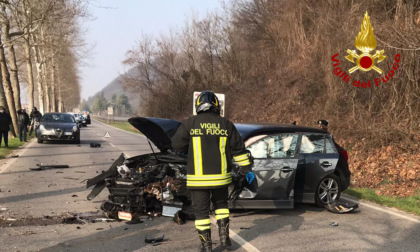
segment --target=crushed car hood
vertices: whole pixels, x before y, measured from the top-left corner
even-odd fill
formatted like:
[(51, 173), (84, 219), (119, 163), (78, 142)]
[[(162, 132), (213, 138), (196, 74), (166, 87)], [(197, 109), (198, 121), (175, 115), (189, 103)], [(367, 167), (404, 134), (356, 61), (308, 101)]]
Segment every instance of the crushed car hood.
[(133, 126), (147, 137), (161, 152), (165, 152), (172, 149), (171, 138), (175, 133), (181, 123), (175, 120), (158, 118), (146, 117), (133, 117), (128, 120), (131, 125)]

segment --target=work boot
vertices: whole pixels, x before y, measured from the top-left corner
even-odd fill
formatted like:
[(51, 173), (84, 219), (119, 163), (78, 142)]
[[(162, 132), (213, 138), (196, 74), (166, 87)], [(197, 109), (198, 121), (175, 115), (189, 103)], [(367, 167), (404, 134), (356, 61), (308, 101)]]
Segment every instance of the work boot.
[(229, 236), (229, 218), (224, 218), (217, 221), (219, 229), (219, 233), (220, 241), (222, 248), (227, 248), (231, 246), (232, 245)]
[(205, 230), (198, 230), (199, 236), (201, 243), (199, 250), (201, 252), (211, 252), (212, 250), (211, 232), (210, 228)]

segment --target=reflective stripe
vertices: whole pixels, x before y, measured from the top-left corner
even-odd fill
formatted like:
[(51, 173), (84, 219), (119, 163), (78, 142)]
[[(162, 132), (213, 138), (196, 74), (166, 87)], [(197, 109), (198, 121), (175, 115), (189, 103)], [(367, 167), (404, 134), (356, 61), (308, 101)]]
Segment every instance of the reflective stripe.
[(187, 180), (187, 187), (198, 187), (215, 186), (219, 186), (231, 184), (232, 180), (230, 177), (229, 179), (217, 181), (195, 181)]
[(248, 159), (248, 154), (244, 154), (236, 156), (233, 157), (236, 162), (241, 161), (245, 159)]
[(202, 175), (198, 176), (194, 175), (187, 175), (187, 180), (218, 180), (231, 178), (231, 173), (223, 175)]
[(210, 225), (211, 223), (210, 219), (202, 219), (200, 220), (195, 220), (195, 225), (197, 226)]
[(201, 143), (201, 137), (193, 137), (192, 141), (193, 143), (194, 159), (195, 175), (201, 175), (203, 174), (202, 169), (202, 162)]
[(248, 160), (244, 160), (246, 161), (237, 162), (238, 165), (241, 166), (245, 166), (250, 165), (250, 161)]
[(196, 230), (197, 229), (201, 231), (210, 229), (210, 225), (206, 226), (196, 226)]
[(214, 216), (216, 217), (216, 220), (225, 219), (225, 218), (229, 218), (229, 214), (224, 214), (226, 215), (218, 215)]
[(221, 209), (219, 209), (215, 210), (215, 213), (216, 215), (221, 214), (229, 214), (229, 209), (225, 208)]
[(225, 149), (226, 145), (227, 137), (220, 137), (219, 150), (220, 150), (221, 158), (221, 168), (222, 174), (227, 174), (227, 162), (226, 158)]

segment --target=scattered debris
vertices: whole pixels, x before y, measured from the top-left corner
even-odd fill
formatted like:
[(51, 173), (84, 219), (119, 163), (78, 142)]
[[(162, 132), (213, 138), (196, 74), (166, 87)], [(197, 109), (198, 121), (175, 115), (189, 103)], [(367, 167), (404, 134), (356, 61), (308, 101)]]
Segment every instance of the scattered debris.
[(6, 221), (16, 221), (18, 219), (11, 218), (7, 218)]
[(0, 211), (6, 211), (9, 210), (5, 207), (2, 207), (1, 206)]
[(97, 148), (101, 147), (101, 144), (97, 143), (90, 143), (90, 147), (93, 148)]
[(95, 230), (103, 230), (103, 228), (98, 228)]
[(75, 180), (80, 180), (77, 178), (67, 177), (63, 177), (64, 179)]
[(69, 165), (55, 165), (53, 164), (49, 165), (39, 164), (35, 164), (39, 167), (37, 168), (30, 168), (30, 170), (33, 170), (37, 171), (49, 169), (54, 169), (69, 168)]
[(234, 218), (246, 216), (252, 215), (258, 213), (265, 210), (262, 209), (261, 210), (249, 211), (246, 212), (241, 214), (237, 214), (231, 217)]
[(127, 227), (122, 230), (128, 230), (130, 228)]
[(247, 229), (247, 230), (251, 228), (247, 227), (240, 227), (240, 229)]
[(358, 204), (350, 205), (348, 203), (344, 203), (337, 201), (335, 201), (330, 204), (325, 205), (326, 209), (331, 212), (334, 213), (341, 214), (351, 212), (356, 209), (358, 208)]
[(58, 171), (55, 173), (65, 173), (62, 171)]
[(78, 229), (81, 229), (81, 227), (79, 226), (75, 227)]
[(153, 243), (153, 244), (161, 242), (164, 240), (164, 235), (160, 236), (162, 237), (152, 238), (148, 238), (146, 234), (145, 241), (147, 243)]
[(19, 157), (19, 155), (13, 155), (10, 157), (15, 158)]
[(77, 197), (79, 196), (75, 194), (70, 197)]
[(78, 218), (76, 217), (70, 217), (66, 218), (63, 218), (62, 221), (63, 224), (84, 224), (84, 222)]
[(81, 171), (75, 171), (75, 173), (85, 173), (87, 172)]
[(134, 219), (125, 223), (131, 225), (133, 224), (136, 224), (143, 223), (143, 221), (139, 219)]
[(92, 223), (101, 222), (112, 222), (117, 221), (116, 219), (104, 218), (95, 218), (97, 219), (92, 219)]
[(332, 226), (338, 226), (338, 223), (337, 222), (333, 222), (328, 225)]
[(52, 183), (47, 185), (49, 186), (47, 187), (56, 186), (58, 185), (56, 183)]

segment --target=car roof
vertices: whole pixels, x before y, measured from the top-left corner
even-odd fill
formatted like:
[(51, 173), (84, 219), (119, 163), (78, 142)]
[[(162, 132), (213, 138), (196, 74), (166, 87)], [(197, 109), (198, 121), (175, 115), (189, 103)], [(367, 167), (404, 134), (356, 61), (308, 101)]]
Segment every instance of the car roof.
[(329, 134), (328, 132), (320, 129), (295, 125), (291, 124), (283, 124), (261, 123), (235, 123), (235, 126), (244, 141), (253, 136), (267, 134), (267, 135), (279, 133), (286, 133), (303, 132), (316, 133)]

